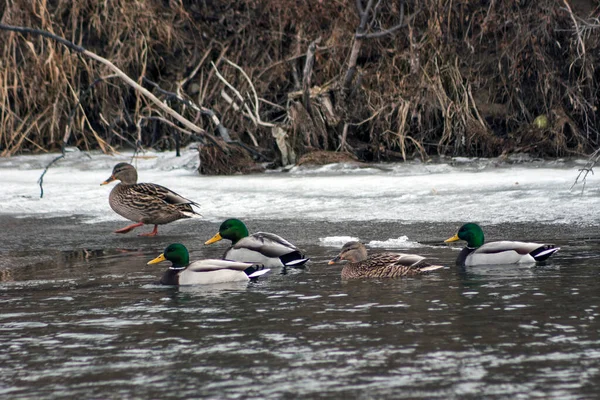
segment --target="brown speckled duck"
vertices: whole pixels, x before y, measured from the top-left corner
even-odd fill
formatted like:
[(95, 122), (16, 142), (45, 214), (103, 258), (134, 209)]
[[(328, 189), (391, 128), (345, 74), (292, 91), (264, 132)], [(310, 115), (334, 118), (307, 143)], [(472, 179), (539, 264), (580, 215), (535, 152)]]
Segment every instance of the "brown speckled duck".
[(112, 190), (109, 196), (109, 204), (116, 213), (136, 223), (115, 231), (115, 233), (127, 233), (144, 224), (154, 224), (154, 229), (149, 233), (138, 235), (141, 236), (157, 236), (158, 225), (169, 223), (179, 219), (196, 217), (201, 216), (193, 210), (192, 206), (200, 207), (197, 203), (183, 197), (167, 188), (160, 185), (149, 183), (137, 183), (137, 170), (129, 163), (117, 163), (113, 169), (112, 175), (100, 185), (107, 184), (115, 180), (121, 180)]
[(433, 265), (426, 262), (424, 257), (417, 255), (401, 253), (393, 253), (389, 252), (376, 254), (368, 256), (366, 247), (361, 243), (356, 241), (352, 241), (344, 244), (338, 256), (331, 260), (328, 264), (335, 264), (342, 260), (349, 261), (342, 270), (341, 275), (343, 279), (370, 278), (393, 278), (423, 274), (427, 272), (443, 268), (441, 265)]

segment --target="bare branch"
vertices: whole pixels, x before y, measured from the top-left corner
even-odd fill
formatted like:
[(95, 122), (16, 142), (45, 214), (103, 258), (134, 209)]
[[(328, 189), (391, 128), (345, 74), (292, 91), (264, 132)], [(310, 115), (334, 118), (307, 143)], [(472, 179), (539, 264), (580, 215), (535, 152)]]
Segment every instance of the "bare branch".
[(565, 7), (569, 14), (573, 22), (575, 29), (575, 33), (579, 44), (578, 51), (580, 57), (584, 56), (586, 52), (585, 45), (581, 37), (579, 28), (577, 20), (574, 15), (568, 1), (567, 0), (563, 0)]
[(586, 183), (586, 179), (589, 173), (594, 174), (593, 169), (600, 160), (600, 148), (595, 151), (590, 156), (584, 167), (579, 169), (579, 173), (576, 178), (574, 182), (570, 188), (571, 191), (575, 185), (579, 183), (580, 179), (582, 184), (582, 188), (581, 192), (583, 193)]
[(149, 91), (137, 83), (110, 61), (94, 53), (65, 39), (46, 31), (22, 27), (18, 27), (2, 24), (0, 24), (0, 29), (25, 33), (31, 33), (40, 35), (54, 40), (77, 52), (95, 60), (106, 66), (133, 88), (140, 92), (162, 110), (177, 120), (183, 125), (192, 131), (208, 138), (223, 151), (226, 152), (226, 150), (218, 141), (205, 131), (166, 105)]
[(8, 25), (0, 23), (0, 29), (12, 31), (22, 33), (28, 33), (35, 34), (49, 38), (54, 40), (79, 53), (84, 53), (86, 50), (82, 47), (75, 44), (61, 37), (46, 31), (26, 27), (14, 26)]
[(189, 100), (183, 98), (173, 92), (170, 92), (161, 88), (158, 84), (144, 77), (144, 81), (152, 86), (161, 93), (165, 95), (170, 99), (174, 99), (179, 102), (183, 104), (204, 115), (207, 115), (215, 125), (221, 136), (226, 142), (231, 142), (231, 138), (228, 131), (222, 124), (219, 119), (213, 111), (207, 108), (198, 106)]
[(181, 91), (183, 87), (184, 86), (197, 74), (205, 60), (210, 54), (212, 50), (211, 43), (212, 45), (212, 40), (200, 61), (188, 76), (178, 83), (177, 88), (177, 94), (181, 96)]
[[(258, 112), (258, 99), (256, 96), (256, 101), (257, 103), (255, 109), (256, 114), (253, 113), (248, 106), (243, 97), (236, 88), (227, 81), (219, 72), (214, 63), (211, 63), (215, 72), (215, 74), (236, 96), (246, 111), (244, 115), (251, 119), (255, 125), (259, 125), (265, 127), (273, 127), (276, 125), (274, 124), (261, 121)], [(256, 94), (252, 85), (248, 77), (239, 66), (227, 60), (228, 63), (242, 71), (242, 72), (246, 78), (250, 83), (253, 91)], [(224, 92), (221, 92), (223, 97)]]
[(356, 6), (359, 13), (359, 15), (365, 14), (364, 13), (364, 9), (362, 5), (362, 0), (356, 0)]
[(313, 68), (316, 49), (321, 40), (321, 37), (319, 37), (312, 42), (311, 42), (308, 48), (306, 55), (306, 59), (303, 71), (303, 78), (302, 82), (303, 92), (303, 98), (304, 106), (309, 114), (312, 115), (312, 112), (310, 104), (310, 89), (312, 85), (311, 81), (312, 73)]
[(261, 120), (259, 110), (259, 102), (256, 90), (252, 82), (246, 73), (241, 67), (229, 60), (225, 58), (224, 60), (229, 64), (240, 71), (247, 81), (250, 86), (254, 97), (254, 110), (255, 114), (254, 115), (258, 124), (265, 127), (272, 127), (276, 125), (268, 123)]
[(357, 32), (355, 36), (358, 38), (362, 38), (369, 39), (379, 38), (384, 36), (393, 34), (393, 33), (407, 25), (404, 20), (404, 0), (400, 1), (400, 15), (398, 24), (388, 29), (377, 32), (369, 33), (364, 32), (362, 33)]
[(40, 198), (43, 198), (44, 193), (43, 186), (43, 179), (45, 175), (50, 167), (52, 165), (59, 160), (65, 157), (65, 153), (64, 152), (59, 156), (58, 156), (51, 161), (45, 168), (40, 177), (37, 181), (40, 187)]

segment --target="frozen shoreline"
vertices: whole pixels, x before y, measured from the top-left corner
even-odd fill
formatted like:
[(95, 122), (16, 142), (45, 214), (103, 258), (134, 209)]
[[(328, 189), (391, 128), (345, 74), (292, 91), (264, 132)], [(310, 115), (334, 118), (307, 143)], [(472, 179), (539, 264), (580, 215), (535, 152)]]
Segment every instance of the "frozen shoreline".
[[(592, 225), (600, 223), (600, 218), (589, 211), (600, 206), (599, 187), (597, 177), (590, 175), (583, 195), (580, 185), (569, 191), (582, 162), (553, 161), (500, 164), (495, 160), (448, 159), (449, 163), (431, 163), (373, 164), (364, 168), (353, 165), (335, 164), (311, 168), (293, 168), (287, 172), (273, 172), (241, 176), (200, 176), (196, 171), (198, 159), (196, 150), (185, 150), (178, 159), (173, 153), (146, 153), (134, 161), (141, 181), (161, 184), (201, 204), (201, 213), (207, 221), (216, 222), (232, 216), (248, 219), (293, 219), (337, 221), (457, 222), (470, 220), (482, 223), (527, 222)], [(98, 153), (72, 152), (51, 167), (44, 178), (44, 199), (39, 198), (40, 190), (37, 181), (45, 167), (56, 155), (17, 156), (0, 160), (0, 213), (20, 216), (51, 217), (82, 214), (91, 223), (123, 220), (108, 207), (107, 197), (113, 185), (100, 186), (101, 182), (109, 176), (116, 162), (131, 161), (131, 153), (109, 156)]]

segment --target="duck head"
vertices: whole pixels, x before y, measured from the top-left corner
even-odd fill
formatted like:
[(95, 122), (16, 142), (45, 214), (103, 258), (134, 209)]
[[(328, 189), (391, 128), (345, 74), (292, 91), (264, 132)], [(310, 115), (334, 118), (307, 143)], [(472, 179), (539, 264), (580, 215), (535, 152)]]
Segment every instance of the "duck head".
[(223, 239), (227, 239), (231, 240), (233, 244), (237, 243), (241, 239), (249, 235), (248, 230), (244, 223), (237, 219), (226, 219), (221, 225), (217, 234), (216, 234), (210, 239), (205, 242), (205, 246), (214, 243)]
[(128, 163), (119, 163), (114, 166), (111, 176), (102, 183), (101, 182), (101, 186), (107, 184), (115, 180), (120, 180), (124, 184), (135, 184), (138, 178), (136, 170), (134, 166)]
[(484, 243), (484, 235), (483, 231), (480, 226), (474, 223), (467, 223), (462, 226), (454, 236), (445, 240), (446, 243), (461, 240), (467, 241), (467, 247), (472, 248), (476, 248), (482, 246)]
[(189, 253), (186, 247), (182, 244), (179, 243), (169, 244), (162, 254), (147, 263), (148, 265), (155, 264), (159, 263), (163, 261), (171, 261), (172, 264), (170, 268), (171, 269), (179, 270), (184, 269), (189, 265)]
[(357, 241), (351, 241), (344, 244), (339, 254), (327, 263), (330, 265), (338, 263), (343, 260), (346, 260), (352, 263), (359, 262), (367, 259), (367, 250), (365, 246), (361, 243)]

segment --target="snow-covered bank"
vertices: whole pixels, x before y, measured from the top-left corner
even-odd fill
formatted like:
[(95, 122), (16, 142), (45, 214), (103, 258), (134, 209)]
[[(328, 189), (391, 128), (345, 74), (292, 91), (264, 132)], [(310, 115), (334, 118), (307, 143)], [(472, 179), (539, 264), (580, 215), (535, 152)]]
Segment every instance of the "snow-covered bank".
[[(600, 191), (597, 178), (590, 175), (585, 192), (581, 194), (580, 187), (569, 190), (577, 174), (577, 162), (535, 162), (507, 165), (488, 160), (455, 160), (450, 163), (427, 163), (379, 164), (363, 168), (353, 165), (337, 164), (314, 168), (294, 168), (289, 171), (242, 176), (199, 176), (196, 170), (198, 159), (196, 150), (186, 150), (179, 159), (172, 153), (146, 153), (132, 161), (138, 169), (140, 181), (162, 184), (201, 204), (203, 217), (216, 222), (231, 216), (248, 219), (260, 218), (347, 221), (392, 220), (411, 222), (477, 221), (483, 223), (518, 222), (567, 223), (594, 225), (600, 223), (600, 216), (591, 211), (600, 207)], [(52, 166), (44, 178), (44, 198), (39, 198), (40, 191), (37, 181), (45, 167), (56, 155), (19, 156), (0, 160), (0, 212), (16, 215), (57, 216), (75, 214), (89, 216), (89, 222), (123, 219), (111, 211), (106, 200), (113, 185), (100, 186), (117, 162), (131, 162), (131, 153), (111, 156), (96, 153), (72, 152)]]

